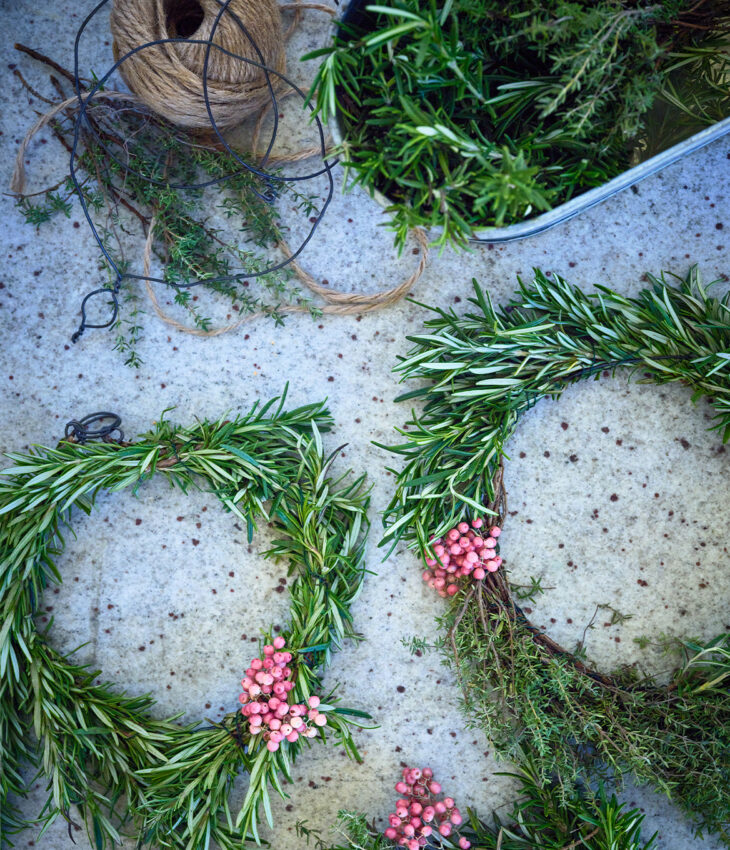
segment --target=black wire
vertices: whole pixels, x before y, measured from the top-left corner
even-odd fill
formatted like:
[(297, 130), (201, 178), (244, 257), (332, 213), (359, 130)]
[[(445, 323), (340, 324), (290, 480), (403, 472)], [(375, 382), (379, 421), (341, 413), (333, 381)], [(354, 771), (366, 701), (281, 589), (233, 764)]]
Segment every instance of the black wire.
[[(114, 438), (114, 442), (123, 442), (124, 434), (121, 428), (121, 417), (115, 413), (103, 411), (99, 411), (88, 415), (79, 420), (71, 420), (66, 424), (64, 434), (66, 439), (71, 438), (83, 445), (89, 440), (96, 440), (100, 439), (108, 441), (115, 432), (119, 435)], [(107, 420), (111, 420), (107, 425), (99, 424)], [(95, 424), (99, 426), (95, 428), (89, 427)]]
[[(137, 46), (118, 59), (100, 79), (83, 94), (79, 69), (79, 50), (83, 33), (94, 18), (111, 0), (101, 0), (81, 23), (74, 40), (74, 87), (78, 103), (70, 155), (70, 178), (78, 195), (84, 216), (102, 254), (114, 274), (114, 283), (94, 290), (86, 294), (81, 303), (81, 323), (71, 339), (75, 344), (87, 328), (108, 328), (116, 322), (119, 310), (118, 294), (124, 280), (135, 280), (166, 284), (177, 290), (186, 289), (203, 284), (232, 283), (273, 273), (285, 267), (299, 257), (313, 237), (334, 196), (334, 182), (332, 171), (339, 159), (327, 160), (324, 130), (320, 119), (315, 114), (322, 168), (304, 175), (288, 176), (273, 173), (245, 161), (225, 140), (213, 116), (208, 91), (208, 73), (210, 53), (213, 48), (229, 57), (246, 63), (264, 72), (273, 114), (273, 127), (262, 162), (265, 167), (278, 134), (278, 103), (271, 75), (285, 82), (304, 102), (314, 115), (314, 106), (307, 102), (307, 95), (288, 77), (265, 64), (264, 58), (254, 38), (237, 15), (228, 8), (232, 0), (216, 0), (221, 7), (213, 23), (209, 39), (175, 38), (154, 40)], [(182, 283), (145, 275), (122, 271), (105, 246), (90, 213), (75, 168), (82, 128), (89, 132), (108, 157), (119, 165), (126, 174), (135, 176), (151, 184), (181, 190), (197, 190), (221, 183), (245, 171), (261, 179), (267, 187), (263, 192), (251, 189), (264, 202), (273, 203), (277, 197), (275, 185), (302, 182), (326, 175), (328, 184), (326, 198), (307, 235), (290, 256), (259, 271), (242, 271), (237, 274)], [(156, 179), (133, 169), (119, 158), (105, 142), (86, 113), (95, 95), (122, 64), (140, 51), (162, 45), (177, 43), (205, 45), (205, 54), (202, 78), (203, 96), (211, 127), (220, 143), (242, 169), (200, 183), (182, 184)], [(222, 17), (228, 14), (251, 45), (260, 61), (256, 61), (232, 52), (212, 42)], [(104, 294), (110, 297), (111, 317), (104, 323), (92, 323), (87, 320), (86, 306), (91, 299)]]

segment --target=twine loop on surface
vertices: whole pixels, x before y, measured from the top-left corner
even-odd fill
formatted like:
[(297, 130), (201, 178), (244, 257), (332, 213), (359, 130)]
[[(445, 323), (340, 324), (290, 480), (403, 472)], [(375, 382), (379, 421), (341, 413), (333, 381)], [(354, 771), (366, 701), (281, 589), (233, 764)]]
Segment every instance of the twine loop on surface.
[[(411, 231), (419, 247), (419, 260), (415, 270), (405, 280), (393, 287), (373, 293), (344, 293), (335, 291), (319, 283), (292, 258), (290, 262), (298, 278), (306, 288), (323, 299), (325, 303), (320, 309), (323, 314), (340, 315), (353, 315), (371, 312), (384, 308), (402, 299), (421, 276), (428, 262), (428, 238), (423, 228), (415, 228)], [(205, 337), (219, 336), (235, 330), (247, 322), (267, 315), (264, 311), (250, 313), (232, 323), (208, 330), (189, 326), (178, 321), (163, 309), (150, 282), (152, 250), (154, 241), (155, 216), (149, 222), (143, 257), (143, 277), (147, 294), (156, 315), (165, 323), (177, 330), (194, 336)], [(310, 308), (304, 305), (281, 305), (277, 312), (290, 314), (310, 312)], [(291, 258), (291, 248), (282, 240), (276, 245), (286, 258)]]

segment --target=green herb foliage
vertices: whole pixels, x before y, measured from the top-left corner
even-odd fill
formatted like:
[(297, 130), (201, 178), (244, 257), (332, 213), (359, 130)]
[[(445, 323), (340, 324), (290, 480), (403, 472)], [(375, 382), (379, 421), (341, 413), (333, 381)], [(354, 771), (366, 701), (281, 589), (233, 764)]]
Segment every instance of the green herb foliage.
[[(230, 304), (233, 316), (263, 313), (280, 325), (283, 321), (282, 306), (294, 303), (307, 305), (314, 316), (319, 313), (296, 284), (294, 273), (289, 266), (253, 279), (249, 276), (273, 265), (272, 254), (285, 233), (277, 207), (261, 198), (262, 180), (242, 168), (231, 154), (204, 139), (186, 133), (133, 104), (116, 101), (106, 104), (102, 97), (86, 110), (91, 129), (85, 127), (76, 163), (85, 202), (96, 221), (104, 245), (122, 271), (129, 271), (132, 259), (138, 272), (147, 228), (154, 226), (154, 254), (163, 266), (162, 278), (175, 288), (174, 302), (186, 309), (192, 327), (205, 331), (213, 324), (197, 297), (202, 289), (217, 293)], [(115, 347), (124, 355), (127, 366), (140, 366), (141, 315), (140, 281), (123, 280), (120, 313), (116, 326)], [(58, 213), (70, 217), (75, 189), (69, 178), (46, 192), (19, 199), (19, 207), (29, 224), (39, 227)], [(308, 218), (318, 213), (314, 197), (299, 192), (293, 183), (277, 182), (277, 191), (285, 196), (289, 205)], [(69, 150), (74, 134), (75, 109), (69, 109), (52, 124), (53, 133)], [(183, 190), (172, 186), (202, 183), (233, 175), (207, 188)], [(129, 256), (130, 235), (138, 225), (141, 229), (134, 240), (136, 255)], [(110, 288), (116, 283), (111, 271), (102, 260)], [(194, 281), (203, 281), (201, 287), (185, 288)], [(247, 153), (240, 153), (244, 160), (252, 159)]]
[[(71, 807), (77, 807), (97, 849), (115, 843), (126, 828), (136, 831), (140, 845), (191, 850), (208, 848), (212, 841), (223, 850), (243, 847), (251, 839), (259, 841), (257, 822), (263, 814), (271, 825), (269, 787), (284, 795), (280, 777), (290, 778), (290, 765), (309, 742), (303, 737), (271, 754), (260, 736), (251, 736), (235, 710), (219, 721), (185, 726), (154, 716), (154, 700), (151, 696), (130, 697), (98, 678), (100, 674), (55, 651), (33, 621), (45, 587), (62, 581), (53, 560), (64, 545), (63, 532), (75, 511), (91, 512), (98, 493), (138, 487), (154, 476), (162, 476), (184, 492), (205, 482), (225, 507), (246, 524), (250, 540), (259, 520), (271, 521), (277, 536), (267, 556), (287, 561), (290, 576), (290, 623), (280, 630), (294, 656), (296, 702), (321, 689), (320, 673), (346, 638), (355, 638), (350, 609), (363, 581), (368, 499), (363, 478), (329, 477), (333, 455), (325, 456), (320, 433), (329, 430), (332, 420), (322, 403), (285, 411), (282, 399), (277, 408), (274, 400), (235, 419), (200, 423), (186, 429), (162, 420), (152, 432), (132, 443), (78, 444), (64, 440), (55, 448), (39, 447), (27, 454), (8, 454), (13, 465), (0, 474), (0, 742), (3, 756), (0, 766), (0, 846), (25, 825), (12, 800), (26, 791), (20, 767), (35, 763), (48, 783), (48, 799), (40, 818), (47, 828), (59, 815), (71, 820)], [(328, 716), (319, 741), (331, 735), (351, 757), (359, 758), (350, 731), (368, 715), (339, 706), (330, 692), (319, 707)], [(230, 809), (229, 798), (235, 779), (248, 773), (248, 790), (238, 813)]]
[[(424, 333), (409, 338), (415, 345), (397, 368), (406, 379), (423, 378), (428, 383), (400, 398), (424, 402), (422, 413), (414, 415), (402, 433), (407, 441), (392, 449), (407, 461), (398, 474), (396, 494), (386, 512), (386, 543), (405, 539), (423, 555), (431, 554), (428, 541), (463, 520), (488, 512), (504, 520), (504, 446), (515, 430), (520, 416), (542, 397), (558, 398), (568, 385), (627, 366), (654, 383), (681, 382), (691, 388), (693, 401), (706, 396), (716, 409), (715, 425), (726, 441), (730, 438), (730, 293), (721, 299), (709, 297), (694, 270), (674, 287), (666, 278), (650, 278), (652, 286), (631, 299), (602, 286), (588, 295), (559, 278), (536, 271), (532, 286), (521, 284), (517, 298), (498, 312), (476, 283), (472, 310), (463, 316), (437, 308)], [(678, 667), (668, 688), (638, 674), (632, 667), (606, 676), (588, 668), (582, 653), (568, 653), (527, 620), (502, 570), (458, 592), (440, 623), (443, 633), (438, 643), (459, 678), (467, 723), (483, 731), (506, 757), (518, 758), (526, 752), (541, 783), (557, 778), (567, 793), (585, 772), (609, 778), (627, 771), (673, 797), (699, 829), (718, 834), (730, 847), (730, 633), (704, 644), (690, 640), (670, 644)], [(534, 581), (527, 594), (539, 591)]]
[(675, 800), (699, 831), (715, 833), (730, 847), (730, 693), (727, 684), (730, 673), (730, 634), (723, 634), (703, 645), (696, 641), (674, 642), (673, 660), (680, 662), (669, 688), (639, 676), (632, 667), (606, 676), (590, 669), (580, 657), (566, 652), (532, 625), (510, 595), (506, 579), (492, 577), (456, 597), (440, 623), (445, 635), (441, 644), (460, 681), (467, 724), (486, 733), (503, 757), (519, 759), (529, 752), (537, 782), (544, 783), (559, 777), (562, 794), (570, 793), (571, 785), (585, 775), (613, 779), (629, 770), (639, 782), (648, 783)]
[(438, 243), (462, 242), (480, 227), (506, 225), (545, 210), (615, 176), (640, 158), (730, 114), (730, 13), (722, 0), (669, 0), (643, 4), (627, 0), (576, 2), (572, 0), (521, 0), (507, 4), (494, 0), (395, 0), (377, 5), (357, 4), (331, 45), (304, 57), (323, 59), (313, 86), (319, 112), (329, 120), (339, 113), (346, 138), (342, 146), (353, 181), (380, 190), (389, 200), (397, 242), (403, 246), (409, 228), (420, 225), (442, 227)]
[[(636, 809), (628, 809), (600, 785), (595, 791), (586, 786), (575, 787), (575, 794), (566, 795), (556, 783), (542, 783), (539, 773), (529, 759), (525, 759), (518, 773), (512, 774), (518, 783), (519, 801), (514, 804), (510, 817), (504, 818), (495, 812), (491, 822), (483, 821), (473, 810), (469, 810), (467, 819), (458, 829), (458, 835), (467, 839), (473, 850), (566, 850), (570, 848), (590, 848), (594, 850), (651, 850), (655, 849), (654, 837), (644, 842), (640, 834), (643, 815)], [(388, 850), (395, 845), (380, 834), (363, 816), (348, 812), (340, 812), (338, 830), (342, 839), (333, 847), (304, 825), (299, 825), (300, 834), (313, 841), (315, 850)], [(457, 840), (453, 835), (448, 840), (434, 836), (429, 847), (450, 849), (458, 847)]]
[(493, 483), (504, 454), (504, 446), (514, 432), (520, 416), (543, 397), (557, 398), (568, 385), (624, 367), (646, 375), (654, 383), (683, 382), (693, 391), (692, 399), (709, 398), (716, 410), (715, 427), (727, 442), (730, 438), (730, 293), (719, 299), (709, 295), (694, 268), (685, 279), (649, 278), (652, 285), (633, 298), (599, 285), (595, 294), (587, 294), (556, 275), (548, 275), (536, 269), (532, 285), (522, 284), (514, 301), (496, 311), (487, 295), (474, 280), (473, 309), (460, 317), (452, 310), (433, 308), (434, 317), (425, 322), (425, 332), (408, 337), (414, 346), (396, 368), (403, 380), (428, 382), (400, 396), (398, 400), (422, 402), (422, 413), (413, 413), (402, 443), (389, 448), (406, 460), (398, 475), (396, 493), (385, 514), (387, 529), (384, 540), (394, 543), (402, 537), (424, 551), (431, 535), (440, 536), (466, 515), (478, 515), (495, 495)]

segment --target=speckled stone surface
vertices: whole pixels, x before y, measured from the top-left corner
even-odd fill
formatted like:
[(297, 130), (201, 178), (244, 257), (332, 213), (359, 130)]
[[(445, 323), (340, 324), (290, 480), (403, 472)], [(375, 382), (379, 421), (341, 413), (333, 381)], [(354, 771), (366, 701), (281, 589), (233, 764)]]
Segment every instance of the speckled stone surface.
[[(0, 287), (2, 424), (0, 446), (7, 451), (59, 440), (66, 420), (102, 408), (120, 412), (128, 436), (144, 430), (169, 406), (178, 422), (236, 412), (280, 392), (288, 379), (291, 405), (327, 397), (338, 424), (327, 445), (348, 444), (337, 465), (368, 471), (373, 483), (373, 532), (368, 565), (373, 571), (355, 608), (355, 623), (368, 640), (339, 653), (326, 681), (340, 682), (342, 699), (373, 714), (380, 728), (357, 735), (365, 764), (353, 766), (335, 748), (314, 748), (297, 762), (290, 799), (274, 803), (276, 850), (299, 850), (294, 828), (297, 819), (326, 832), (340, 808), (364, 810), (382, 822), (394, 798), (393, 786), (402, 763), (430, 764), (457, 802), (483, 811), (510, 804), (513, 792), (483, 735), (465, 729), (453, 680), (436, 656), (412, 657), (400, 642), (405, 635), (428, 635), (443, 603), (422, 585), (415, 556), (398, 549), (385, 564), (377, 547), (379, 516), (391, 493), (390, 458), (370, 441), (388, 442), (408, 411), (392, 402), (399, 389), (390, 369), (427, 314), (406, 301), (377, 314), (317, 321), (297, 315), (281, 329), (263, 321), (216, 339), (203, 340), (170, 331), (148, 310), (144, 317), (143, 365), (137, 372), (125, 367), (107, 331), (90, 331), (75, 347), (70, 344), (82, 295), (101, 283), (97, 252), (77, 210), (37, 232), (25, 224), (8, 196), (2, 196), (3, 262)], [(601, 609), (585, 639), (589, 654), (602, 669), (632, 661), (661, 675), (663, 658), (634, 644), (635, 636), (688, 635), (708, 637), (728, 624), (729, 459), (715, 432), (708, 432), (709, 407), (692, 407), (686, 389), (632, 384), (619, 376), (569, 389), (559, 403), (543, 402), (527, 416), (509, 447), (510, 520), (503, 537), (503, 554), (517, 579), (540, 576), (549, 590), (533, 608), (534, 621), (569, 646), (580, 640), (598, 605), (611, 604), (632, 619), (612, 627)], [(78, 518), (59, 565), (65, 584), (43, 600), (55, 645), (95, 664), (129, 692), (155, 694), (161, 715), (182, 710), (187, 718), (216, 717), (236, 706), (239, 679), (261, 629), (286, 617), (286, 593), (275, 593), (283, 569), (262, 560), (265, 532), (250, 547), (232, 519), (203, 491), (184, 496), (155, 481), (138, 494), (104, 495), (91, 518)], [(422, 302), (463, 307), (473, 276), (500, 302), (535, 265), (564, 274), (587, 290), (601, 282), (629, 294), (639, 290), (644, 273), (668, 269), (683, 273), (696, 262), (708, 281), (730, 272), (730, 142), (723, 140), (553, 231), (517, 244), (435, 256), (413, 293)], [(328, 217), (302, 261), (308, 270), (339, 289), (373, 291), (404, 278), (417, 260), (409, 251), (397, 258), (380, 210), (363, 192), (336, 196)], [(44, 95), (54, 95), (43, 68), (8, 47), (15, 40), (37, 47), (69, 65), (75, 29), (90, 3), (2, 3), (5, 37), (0, 71), (6, 95), (0, 150), (3, 180), (8, 180), (18, 141), (43, 105), (27, 95), (11, 72), (15, 65)], [(647, 835), (658, 829), (662, 849), (717, 848), (713, 840), (695, 841), (678, 811), (654, 793), (628, 787), (623, 797), (645, 810)], [(29, 190), (55, 182), (66, 172), (66, 156), (47, 135), (30, 151)], [(312, 11), (289, 47), (291, 58), (326, 41), (330, 24)], [(83, 63), (98, 72), (110, 64), (109, 36), (100, 24), (86, 45)], [(62, 850), (75, 846), (60, 821), (40, 841), (29, 831), (16, 844)], [(299, 144), (297, 109), (283, 107), (289, 148)], [(225, 320), (225, 306), (201, 293), (214, 320)], [(291, 60), (296, 79), (306, 82), (313, 70)], [(24, 809), (37, 812), (43, 796), (36, 788)]]

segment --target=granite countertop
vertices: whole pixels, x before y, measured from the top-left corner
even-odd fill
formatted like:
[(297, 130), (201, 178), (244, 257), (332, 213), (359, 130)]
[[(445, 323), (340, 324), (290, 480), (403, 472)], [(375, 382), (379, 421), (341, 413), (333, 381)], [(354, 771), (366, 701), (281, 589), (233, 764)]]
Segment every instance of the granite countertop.
[[(211, 340), (182, 334), (163, 325), (148, 307), (143, 317), (142, 367), (126, 368), (109, 331), (88, 331), (77, 345), (70, 344), (82, 295), (103, 282), (94, 245), (77, 209), (37, 231), (25, 223), (9, 197), (3, 194), (4, 267), (0, 275), (2, 423), (0, 445), (11, 452), (59, 440), (65, 422), (102, 408), (119, 412), (128, 436), (147, 430), (166, 407), (180, 423), (242, 411), (288, 387), (291, 406), (326, 397), (338, 424), (326, 445), (347, 444), (336, 466), (368, 472), (373, 486), (369, 577), (354, 610), (356, 626), (368, 640), (339, 652), (327, 676), (348, 704), (371, 712), (380, 728), (356, 735), (365, 761), (357, 767), (333, 747), (314, 747), (297, 762), (288, 801), (275, 800), (275, 850), (300, 850), (293, 826), (301, 819), (325, 833), (340, 808), (362, 810), (382, 824), (396, 796), (393, 788), (402, 764), (429, 765), (460, 806), (474, 805), (483, 813), (512, 802), (512, 788), (483, 733), (465, 728), (453, 679), (436, 655), (411, 656), (401, 638), (431, 634), (443, 602), (423, 584), (416, 556), (399, 547), (384, 563), (378, 544), (381, 512), (393, 491), (392, 458), (372, 442), (389, 442), (409, 411), (392, 401), (400, 389), (391, 369), (426, 316), (424, 309), (405, 300), (377, 314), (319, 319), (292, 315), (281, 329), (264, 320)], [(528, 414), (507, 450), (510, 517), (502, 537), (503, 556), (517, 578), (539, 575), (550, 590), (535, 603), (532, 620), (569, 646), (579, 640), (598, 604), (609, 603), (633, 618), (620, 625), (605, 625), (601, 617), (587, 636), (587, 653), (603, 669), (632, 661), (661, 674), (663, 659), (634, 643), (635, 636), (689, 635), (707, 638), (728, 627), (730, 511), (717, 509), (730, 499), (727, 452), (709, 426), (709, 406), (692, 406), (687, 389), (630, 383), (622, 375), (568, 389), (559, 403), (543, 402)], [(137, 494), (102, 495), (91, 518), (78, 517), (59, 565), (65, 583), (45, 596), (43, 621), (53, 617), (52, 641), (60, 650), (73, 650), (131, 693), (153, 692), (161, 715), (182, 711), (187, 719), (218, 716), (236, 707), (240, 679), (262, 629), (287, 617), (287, 594), (276, 591), (285, 569), (258, 556), (270, 541), (264, 529), (251, 546), (209, 493), (183, 495), (153, 481)], [(463, 309), (474, 277), (500, 302), (535, 265), (561, 274), (588, 290), (601, 283), (631, 295), (644, 285), (643, 275), (667, 269), (682, 274), (697, 263), (707, 281), (727, 278), (730, 238), (730, 141), (726, 138), (550, 232), (514, 244), (435, 253), (412, 293), (421, 302)], [(417, 260), (410, 247), (398, 258), (381, 209), (363, 191), (337, 192), (328, 216), (301, 261), (309, 272), (343, 291), (374, 291), (405, 278)], [(0, 149), (6, 185), (19, 140), (44, 105), (28, 95), (12, 72), (16, 67), (45, 95), (54, 96), (45, 69), (8, 47), (14, 40), (38, 47), (68, 66), (74, 33), (85, 11), (70, 2), (26, 3), (3, 4), (6, 34), (1, 72), (6, 93)], [(694, 840), (680, 813), (658, 794), (628, 786), (622, 798), (646, 811), (646, 836), (658, 829), (663, 850), (719, 847), (712, 839)], [(28, 152), (30, 191), (62, 178), (68, 157), (47, 132)], [(303, 82), (313, 73), (294, 57), (327, 41), (330, 24), (312, 11), (288, 48), (293, 72)], [(81, 59), (98, 72), (111, 64), (109, 37), (102, 25), (93, 31)], [(15, 845), (67, 850), (75, 845), (60, 819), (40, 841), (30, 830)], [(225, 320), (225, 306), (201, 291), (215, 320)], [(37, 785), (24, 810), (35, 814), (43, 802)], [(284, 133), (291, 147), (300, 137)], [(170, 293), (157, 290), (165, 306)]]

